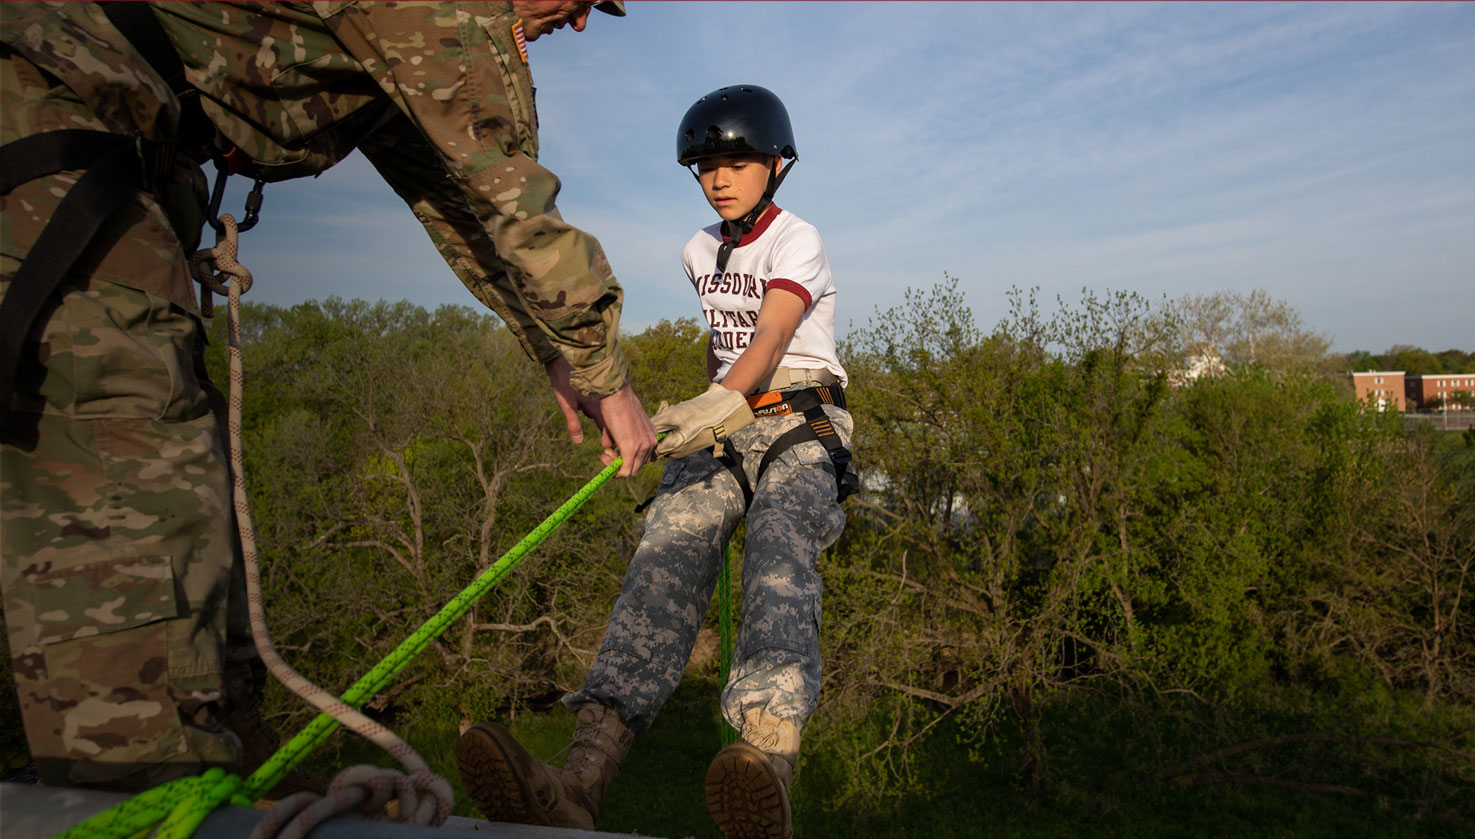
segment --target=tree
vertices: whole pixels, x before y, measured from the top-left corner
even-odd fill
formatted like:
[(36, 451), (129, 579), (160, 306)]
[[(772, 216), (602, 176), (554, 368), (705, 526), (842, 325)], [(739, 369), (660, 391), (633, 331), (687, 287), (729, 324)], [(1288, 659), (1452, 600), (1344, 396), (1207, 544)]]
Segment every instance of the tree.
[(1443, 371), (1443, 364), (1439, 358), (1427, 350), (1409, 345), (1395, 345), (1384, 354), (1388, 370), (1402, 370), (1408, 376), (1435, 374)]
[(1441, 363), (1441, 368), (1438, 372), (1463, 374), (1464, 373), (1475, 373), (1475, 354), (1451, 348), (1435, 354)]
[(1021, 757), (1027, 787), (1040, 790), (1047, 769), (1041, 719), (1054, 693), (1100, 679), (1130, 683), (1146, 650), (1138, 613), (1154, 596), (1138, 584), (1148, 560), (1133, 528), (1157, 479), (1145, 464), (1161, 453), (1169, 362), (1179, 354), (1170, 329), (1142, 299), (1129, 294), (1093, 297), (1044, 321), (1031, 300), (1015, 294), (1012, 318), (988, 337), (977, 330), (953, 280), (929, 293), (909, 292), (907, 305), (882, 313), (846, 347), (857, 424), (856, 453), (871, 489), (852, 519), (843, 554), (829, 581), (837, 614), (826, 621), (843, 640), (831, 650), (833, 702), (863, 715), (876, 701), (894, 710), (897, 725), (871, 770), (905, 778), (911, 747), (946, 718), (957, 716), (975, 737), (984, 737), (1001, 719), (1012, 718), (1022, 734)]
[(1183, 343), (1190, 353), (1213, 354), (1231, 366), (1259, 364), (1280, 375), (1299, 369), (1319, 368), (1325, 364), (1331, 342), (1329, 337), (1305, 327), (1299, 314), (1289, 303), (1272, 298), (1266, 290), (1256, 289), (1245, 295), (1232, 291), (1185, 295), (1167, 305), (1165, 314), (1179, 326)]
[[(247, 479), (257, 513), (272, 631), (290, 658), (301, 655), (300, 669), (326, 686), (344, 686), (395, 645), (515, 543), (597, 470), (597, 435), (581, 450), (570, 447), (542, 369), (530, 363), (496, 319), (462, 307), (443, 307), (432, 313), (408, 304), (329, 301), (286, 309), (253, 308), (244, 340), (248, 402)], [(419, 697), (483, 704), (568, 690), (580, 680), (603, 628), (604, 612), (618, 589), (622, 553), (635, 537), (627, 515), (577, 519), (553, 534), (543, 551), (474, 607), (464, 622), (432, 646), (434, 661), (416, 664), (426, 676)]]

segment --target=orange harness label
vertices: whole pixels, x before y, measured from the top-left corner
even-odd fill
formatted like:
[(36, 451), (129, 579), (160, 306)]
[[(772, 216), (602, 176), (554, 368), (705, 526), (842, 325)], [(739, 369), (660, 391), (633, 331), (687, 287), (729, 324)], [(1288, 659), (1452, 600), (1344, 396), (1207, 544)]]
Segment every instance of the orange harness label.
[(771, 391), (747, 397), (747, 402), (755, 417), (762, 417), (783, 416), (793, 413), (791, 406), (784, 400), (782, 392), (778, 391)]

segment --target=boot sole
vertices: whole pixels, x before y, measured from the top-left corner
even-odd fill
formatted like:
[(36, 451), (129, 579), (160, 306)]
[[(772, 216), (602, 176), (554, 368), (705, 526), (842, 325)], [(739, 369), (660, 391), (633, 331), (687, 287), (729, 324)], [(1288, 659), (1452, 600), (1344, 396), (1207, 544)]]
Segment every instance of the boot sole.
[[(499, 726), (475, 725), (457, 741), (456, 752), (458, 770), (463, 786), (479, 810), (491, 821), (551, 826), (547, 816), (532, 798), (533, 792), (520, 783), (515, 749), (519, 749), (511, 735)], [(512, 741), (511, 747), (503, 739)]]
[(709, 814), (727, 839), (787, 839), (792, 833), (791, 819), (787, 804), (787, 793), (764, 753), (750, 744), (740, 741), (721, 751), (710, 765), (705, 778), (705, 797)]

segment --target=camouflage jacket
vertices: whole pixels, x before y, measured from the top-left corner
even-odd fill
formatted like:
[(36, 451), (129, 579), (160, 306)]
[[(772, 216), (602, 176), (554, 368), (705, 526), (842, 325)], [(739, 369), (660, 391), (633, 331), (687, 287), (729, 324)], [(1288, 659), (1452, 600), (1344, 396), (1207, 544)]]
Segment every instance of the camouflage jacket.
[[(177, 51), (208, 115), (225, 137), (254, 161), (247, 174), (273, 181), (320, 173), (358, 147), (411, 207), (456, 275), (516, 333), (530, 356), (543, 363), (563, 355), (573, 367), (572, 385), (584, 393), (602, 397), (621, 387), (629, 371), (617, 340), (623, 293), (596, 238), (563, 222), (555, 206), (559, 179), (537, 163), (537, 123), (530, 72), (515, 42), (510, 3), (370, 2), (258, 3), (160, 3), (153, 8)], [(160, 140), (174, 135), (180, 109), (173, 95), (93, 3), (6, 3), (0, 13), (0, 40), (40, 71), (60, 80), (65, 95), (46, 94), (47, 107), (75, 106), (78, 118), (61, 127), (93, 127)], [(189, 247), (189, 225), (198, 230), (199, 206), (185, 209), (166, 202), (172, 225)], [(0, 93), (7, 120), (27, 101), (22, 90)], [(23, 258), (27, 236), (7, 229), (6, 254)], [(35, 81), (23, 73), (7, 75), (7, 86)], [(161, 294), (144, 279), (129, 283)]]

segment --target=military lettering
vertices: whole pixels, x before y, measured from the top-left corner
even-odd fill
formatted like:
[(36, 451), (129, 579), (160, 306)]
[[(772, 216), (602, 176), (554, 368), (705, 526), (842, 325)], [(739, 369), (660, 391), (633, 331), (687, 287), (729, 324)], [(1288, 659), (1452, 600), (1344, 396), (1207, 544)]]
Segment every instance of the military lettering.
[(766, 291), (768, 280), (749, 274), (740, 274), (732, 272), (721, 274), (705, 274), (695, 278), (694, 285), (699, 295), (718, 293), (727, 293), (750, 299), (761, 300)]

